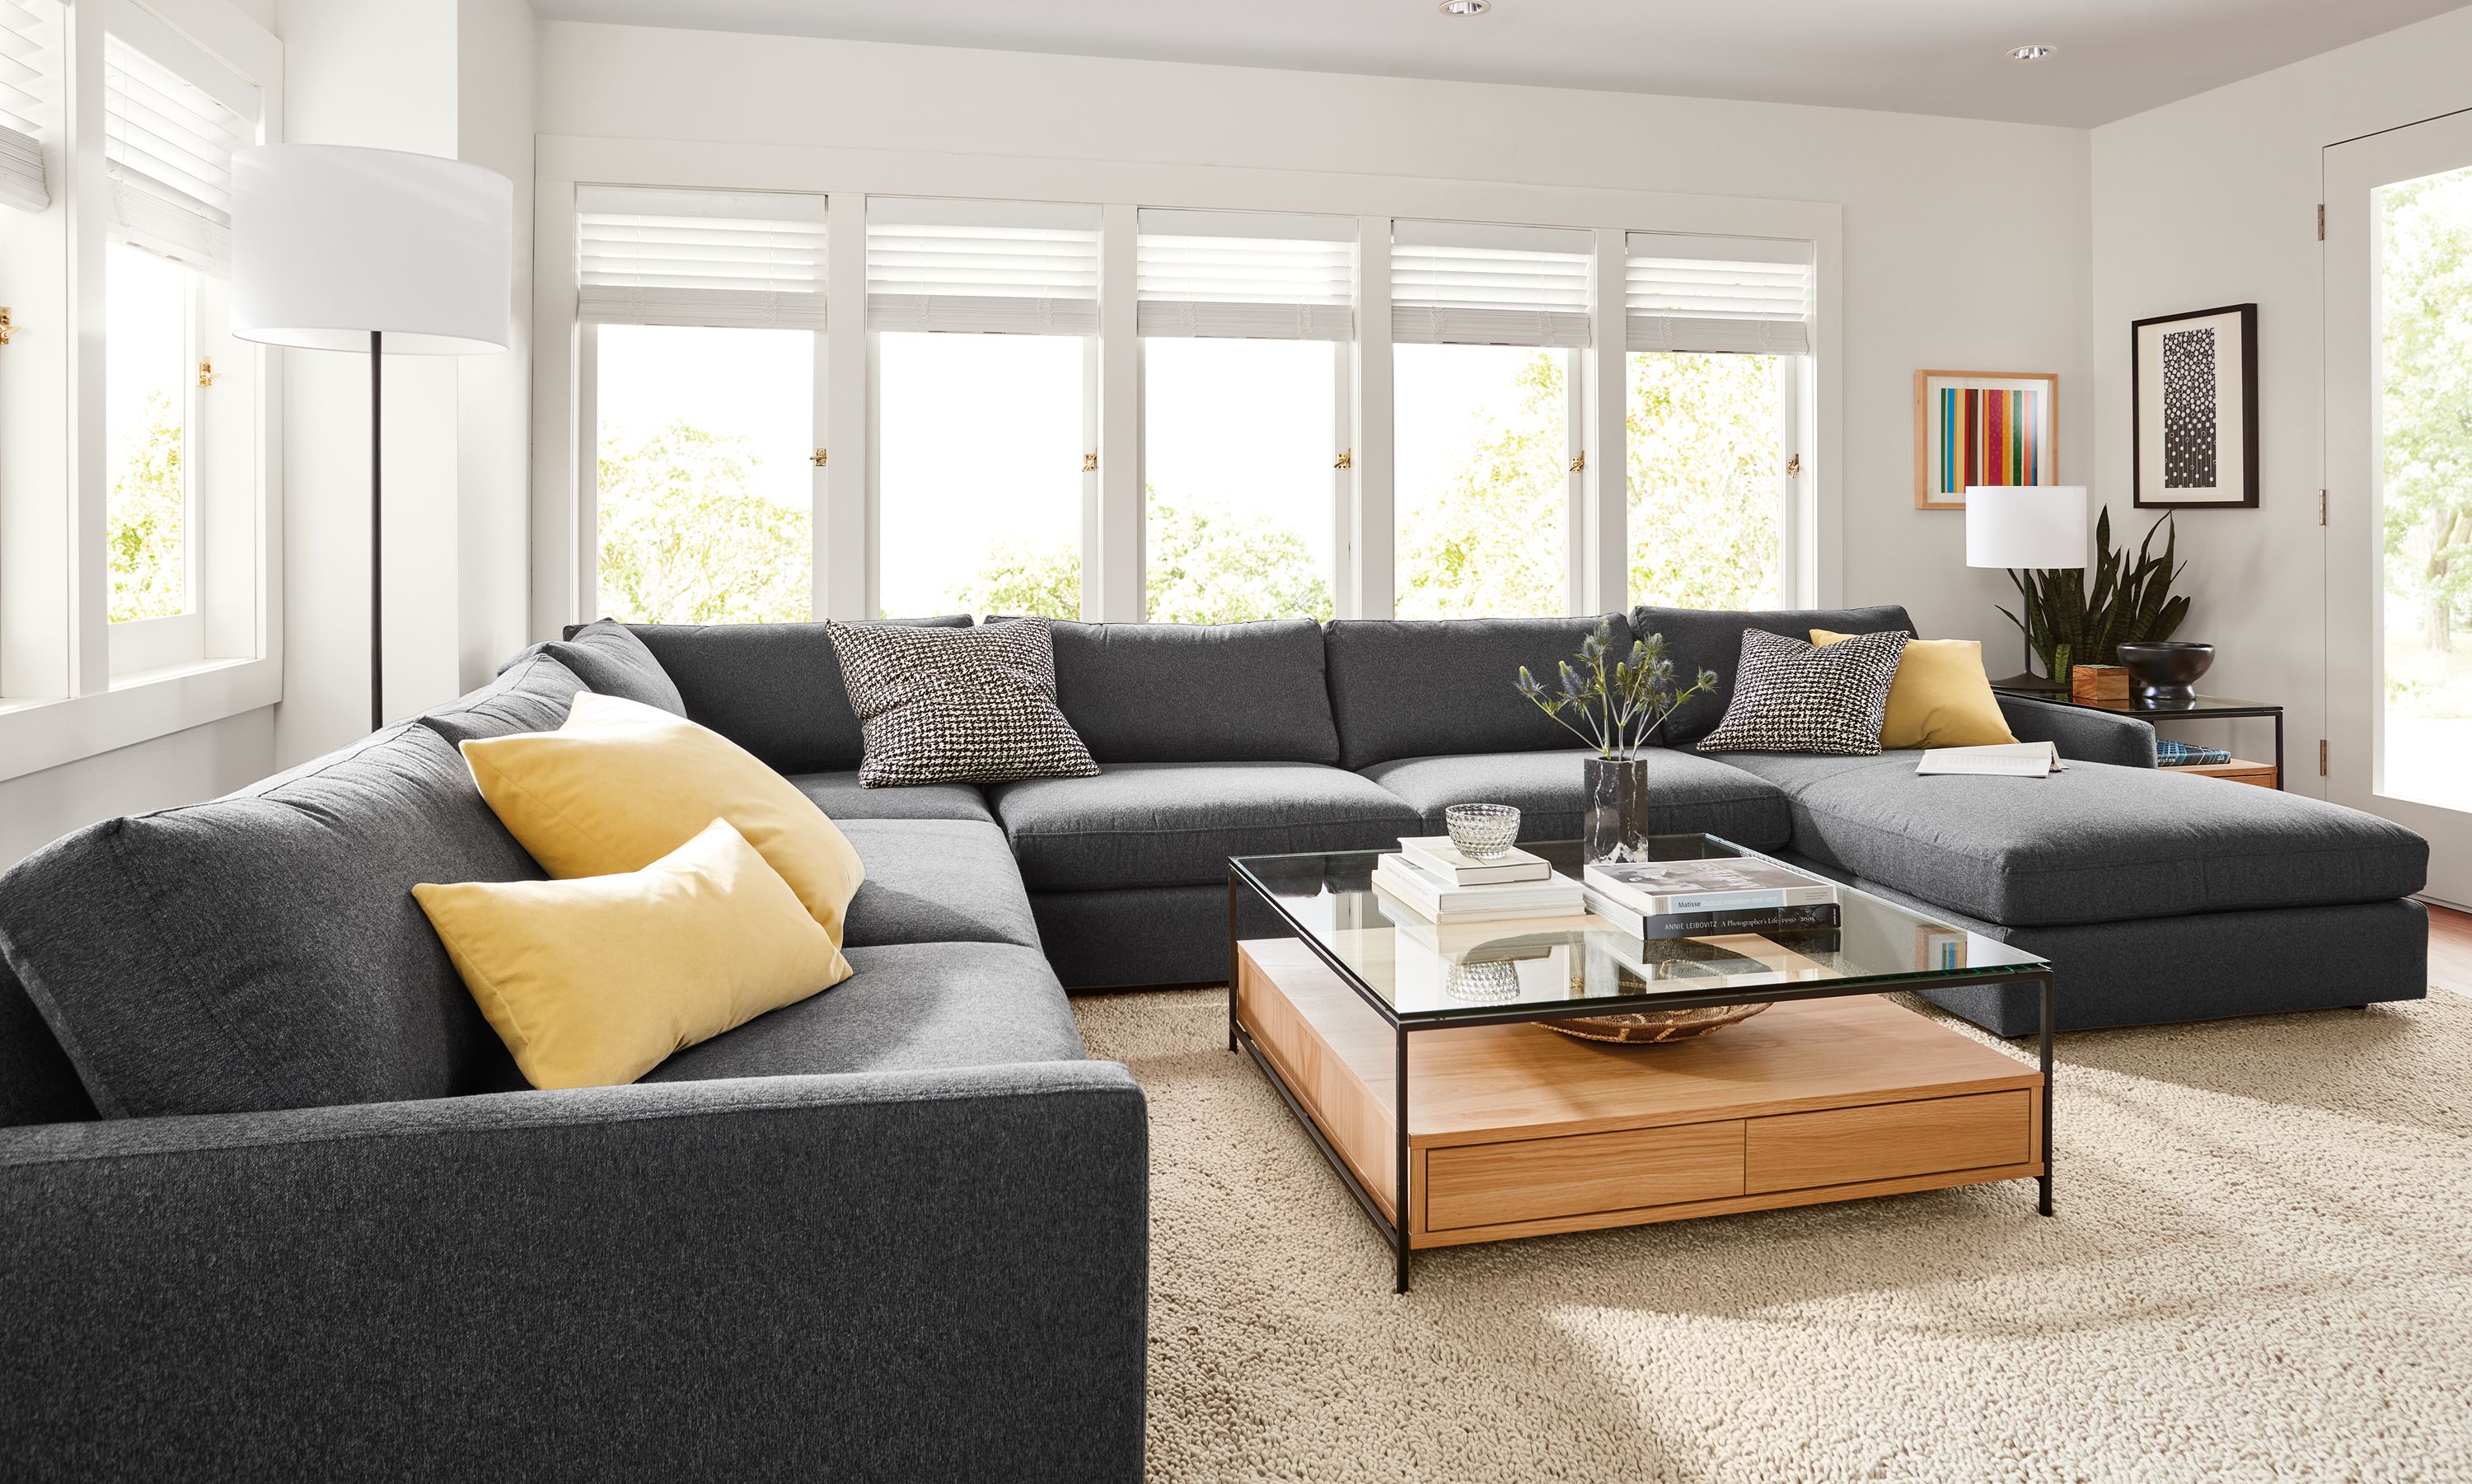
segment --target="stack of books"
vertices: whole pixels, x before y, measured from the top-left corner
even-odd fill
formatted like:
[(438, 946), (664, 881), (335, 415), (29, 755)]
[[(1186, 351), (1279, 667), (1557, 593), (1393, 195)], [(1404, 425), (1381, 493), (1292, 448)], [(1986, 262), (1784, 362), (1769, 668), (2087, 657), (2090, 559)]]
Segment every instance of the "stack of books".
[(1775, 863), (1747, 856), (1628, 863), (1598, 863), (1585, 867), (1582, 886), (1588, 909), (1643, 940), (1837, 928), (1842, 921), (1835, 884)]
[(1585, 911), (1581, 883), (1556, 874), (1545, 859), (1515, 848), (1506, 855), (1482, 861), (1461, 854), (1446, 837), (1402, 838), (1400, 852), (1382, 855), (1371, 879), (1377, 890), (1435, 922), (1472, 922), (1576, 915)]

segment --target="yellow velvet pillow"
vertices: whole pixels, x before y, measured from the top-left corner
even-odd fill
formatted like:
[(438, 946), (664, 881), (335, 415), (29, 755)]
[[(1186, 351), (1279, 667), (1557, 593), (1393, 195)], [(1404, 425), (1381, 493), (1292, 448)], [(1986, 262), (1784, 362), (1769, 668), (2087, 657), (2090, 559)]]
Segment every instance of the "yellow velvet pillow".
[[(1978, 640), (1913, 640), (1906, 644), (1890, 687), (1879, 741), (1884, 750), (1987, 745), (2015, 742), (1987, 680)], [(1809, 640), (1817, 647), (1854, 636), (1814, 628)]]
[(844, 913), (865, 874), (858, 855), (836, 826), (786, 778), (720, 734), (657, 707), (611, 696), (583, 691), (560, 730), (464, 741), (462, 751), (481, 794), (508, 829), (551, 876), (563, 879), (641, 870), (693, 837), (716, 818), (726, 819), (779, 875), (838, 945), (843, 940)]
[(671, 1055), (847, 978), (851, 971), (837, 944), (763, 857), (725, 820), (716, 819), (689, 841), (639, 871), (570, 880), (416, 885), (412, 889), (470, 992), (530, 1082), (541, 1089), (630, 1083)]

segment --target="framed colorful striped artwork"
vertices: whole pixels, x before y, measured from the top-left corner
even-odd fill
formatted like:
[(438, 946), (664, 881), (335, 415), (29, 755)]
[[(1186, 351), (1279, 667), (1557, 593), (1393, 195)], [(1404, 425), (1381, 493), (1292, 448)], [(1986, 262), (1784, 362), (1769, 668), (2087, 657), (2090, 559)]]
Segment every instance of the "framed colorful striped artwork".
[(2057, 484), (2057, 374), (1919, 371), (1914, 375), (1915, 465), (1915, 506), (1920, 509), (1963, 511), (1965, 491), (1972, 486), (2045, 486)]

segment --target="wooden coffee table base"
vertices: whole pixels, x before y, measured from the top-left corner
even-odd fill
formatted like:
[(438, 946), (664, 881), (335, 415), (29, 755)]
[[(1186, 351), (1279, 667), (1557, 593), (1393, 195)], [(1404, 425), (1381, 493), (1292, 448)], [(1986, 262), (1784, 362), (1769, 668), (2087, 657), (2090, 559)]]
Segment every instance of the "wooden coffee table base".
[[(1421, 1030), (1410, 1037), (1409, 1245), (1423, 1248), (1836, 1201), (2042, 1176), (2041, 1072), (1875, 994), (1786, 1003), (1700, 1040), (1633, 1047), (1575, 1040), (1532, 1023)], [(1248, 1039), (1375, 1203), (1395, 1211), (1395, 1033), (1300, 942), (1282, 939), (1239, 944), (1236, 1016)]]

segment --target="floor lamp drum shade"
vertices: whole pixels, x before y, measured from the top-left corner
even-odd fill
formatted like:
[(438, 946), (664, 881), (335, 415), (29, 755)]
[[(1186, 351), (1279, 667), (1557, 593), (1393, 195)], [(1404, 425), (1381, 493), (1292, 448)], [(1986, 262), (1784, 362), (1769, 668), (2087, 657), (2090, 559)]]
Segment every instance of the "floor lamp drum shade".
[(1965, 491), (1966, 562), (1972, 567), (2025, 569), (2082, 569), (2087, 563), (2087, 488), (2061, 486), (1976, 486)]
[(461, 161), (402, 152), (342, 146), (284, 144), (245, 148), (233, 156), (231, 323), (236, 337), (261, 343), (315, 349), (368, 350), (371, 332), (382, 333), (389, 354), (466, 354), (506, 348), (510, 343), (513, 190), (506, 176)]

